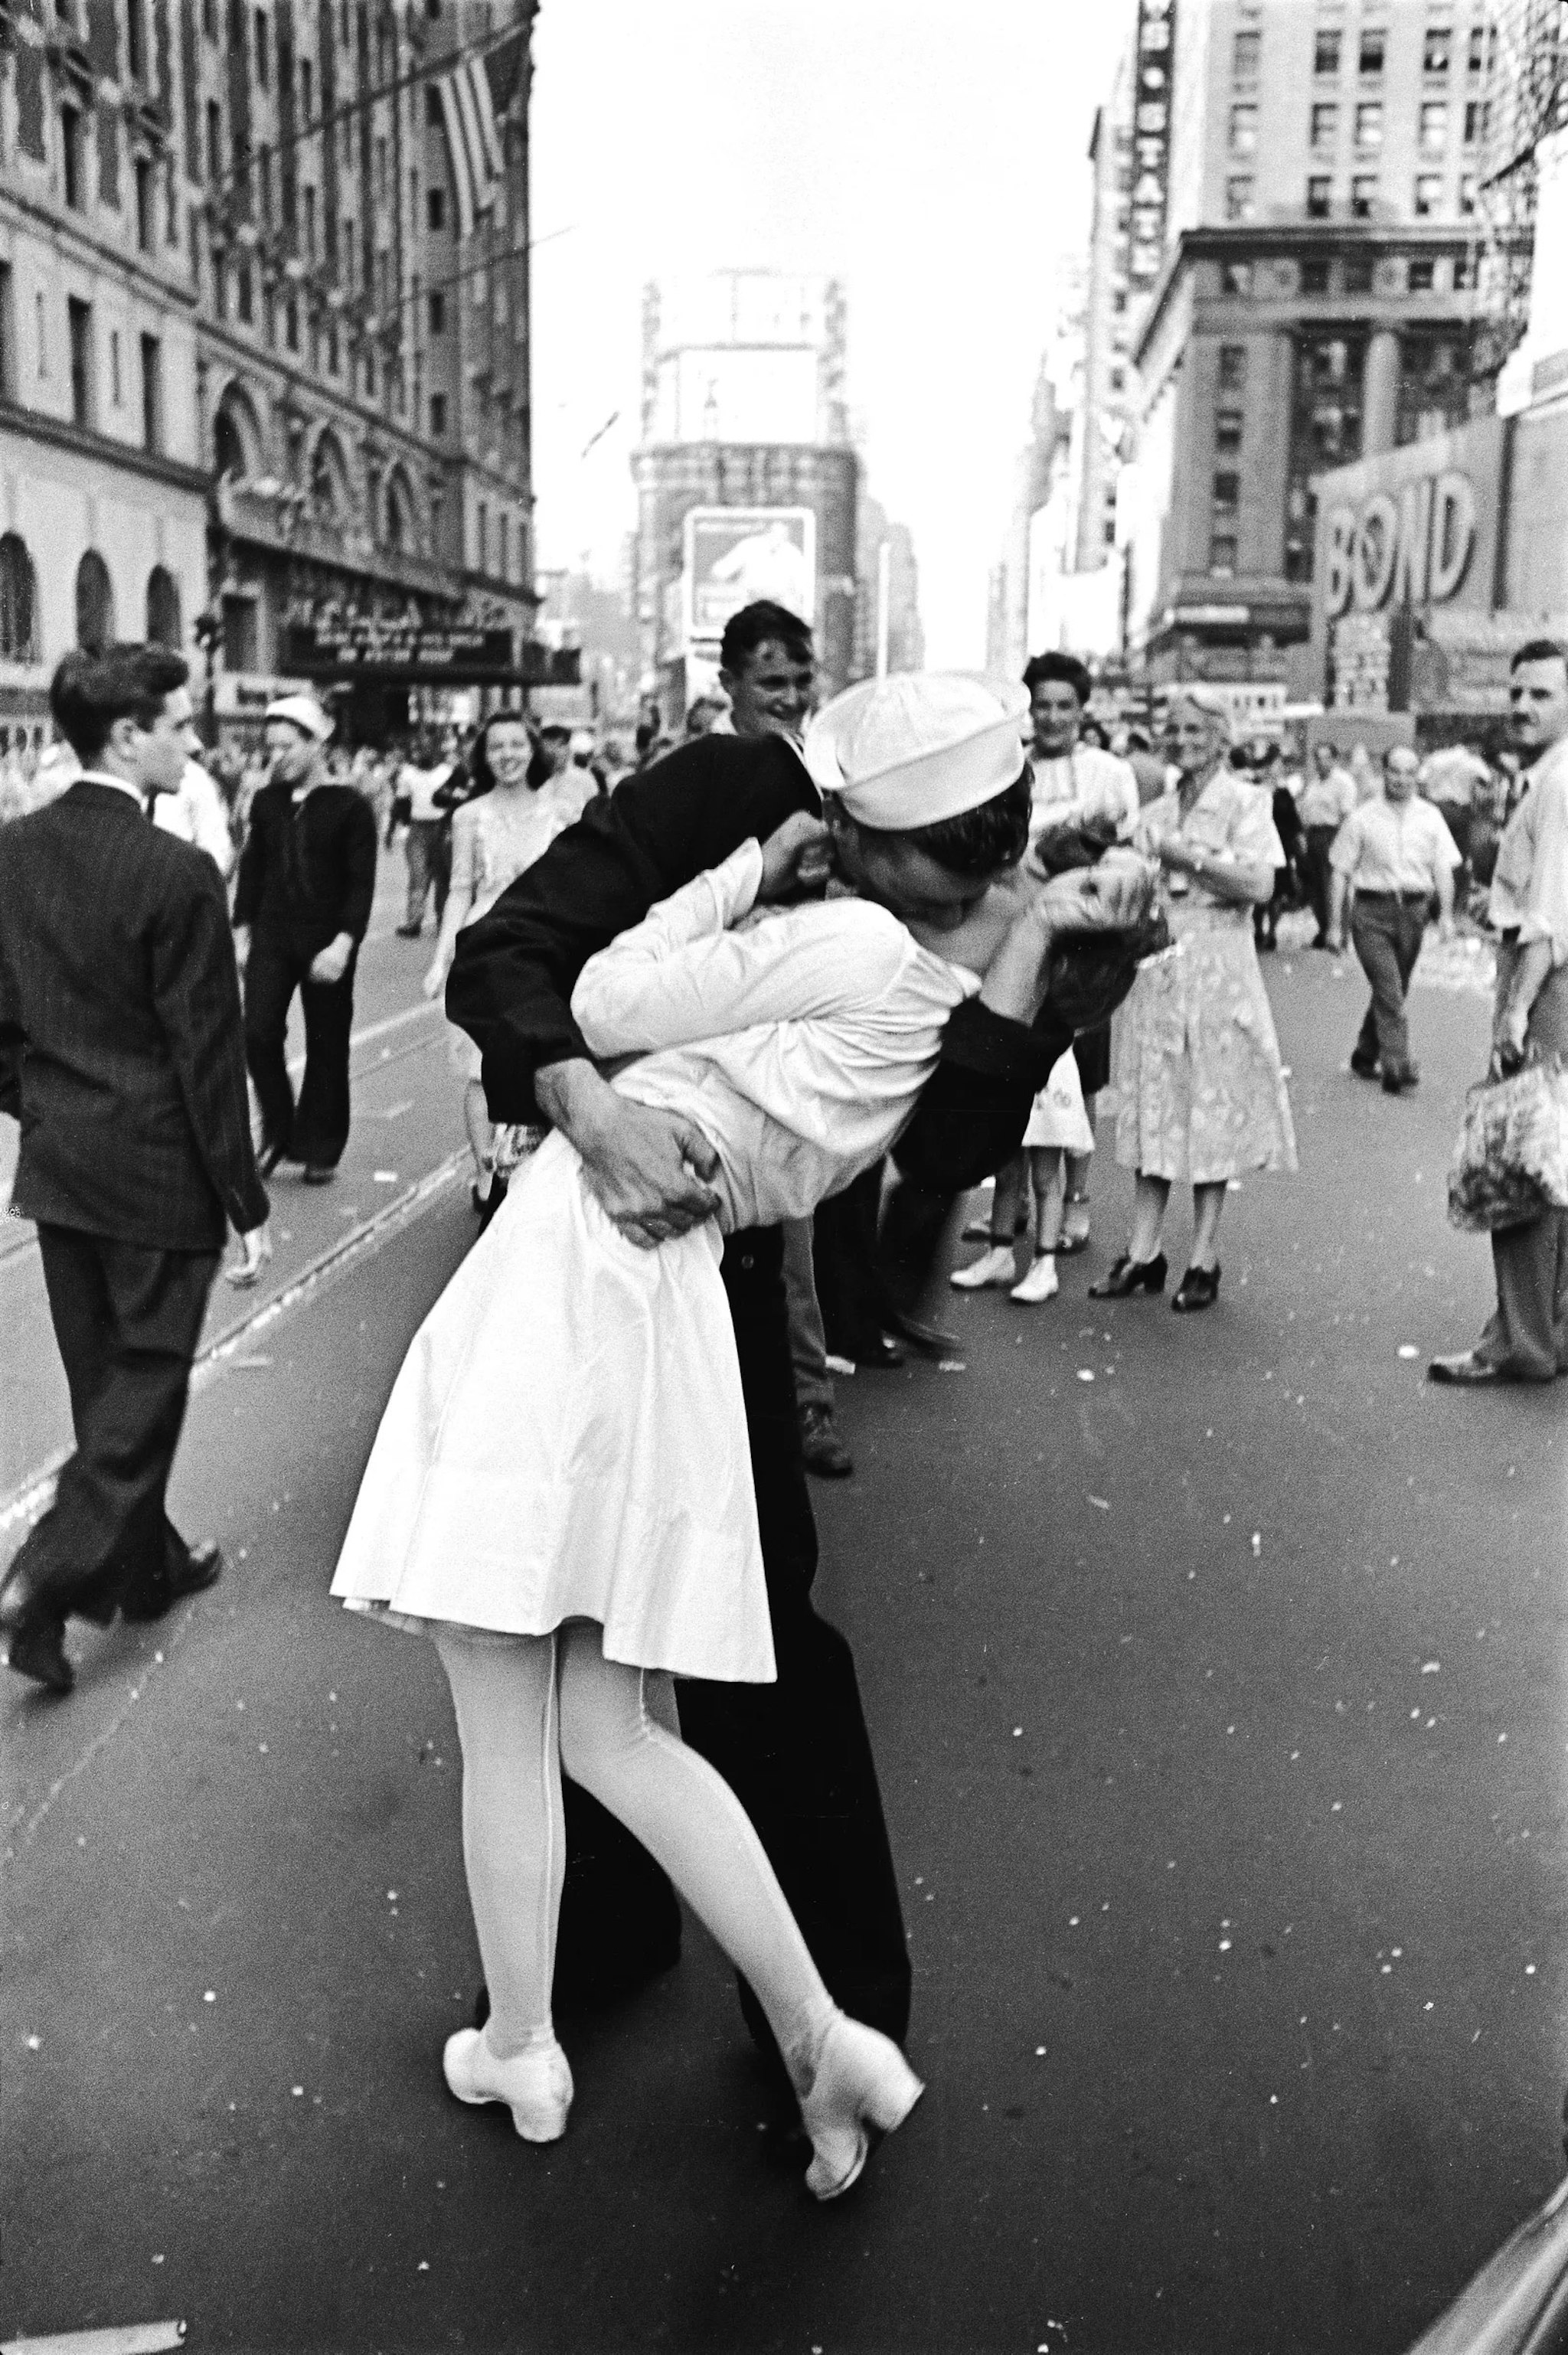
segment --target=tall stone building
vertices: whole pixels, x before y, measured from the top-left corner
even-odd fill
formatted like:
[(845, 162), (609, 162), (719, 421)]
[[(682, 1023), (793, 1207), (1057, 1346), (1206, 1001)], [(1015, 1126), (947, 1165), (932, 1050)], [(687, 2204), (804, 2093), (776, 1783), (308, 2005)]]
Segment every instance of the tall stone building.
[(1477, 156), (1482, 137), (1491, 25), (1488, 0), (1140, 0), (1112, 130), (1124, 143), (1124, 211), (1092, 292), (1091, 317), (1124, 297), (1136, 402), (1136, 469), (1119, 487), (1128, 650), (1151, 676), (1304, 683), (1315, 531), (1313, 476), (1329, 467), (1453, 425), (1470, 409), (1469, 334), (1477, 310)]
[[(213, 698), (219, 719), (253, 718), (288, 666), (290, 626), (345, 616), (510, 627), (524, 640), (533, 607), (528, 387), (528, 39), (535, 0), (19, 0), (11, 49), (0, 59), (0, 229), (4, 540), (0, 540), (0, 704), (38, 709), (52, 665), (76, 641), (148, 633), (188, 646), (196, 616), (210, 610), (219, 636)], [(496, 133), (480, 206), (448, 126), (481, 127), (440, 89), (462, 50), (486, 61)], [(402, 712), (381, 690), (355, 690), (348, 718), (372, 730)]]

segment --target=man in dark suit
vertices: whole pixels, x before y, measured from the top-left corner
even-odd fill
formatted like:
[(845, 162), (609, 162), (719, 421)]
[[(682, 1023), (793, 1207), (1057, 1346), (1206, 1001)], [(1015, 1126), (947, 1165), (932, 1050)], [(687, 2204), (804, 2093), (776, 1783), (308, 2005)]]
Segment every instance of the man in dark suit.
[[(261, 1112), (263, 1176), (283, 1160), (303, 1162), (306, 1184), (330, 1183), (346, 1144), (350, 1124), (349, 1063), (356, 959), (371, 911), (377, 871), (377, 826), (368, 803), (357, 789), (330, 782), (324, 762), (334, 723), (314, 698), (301, 693), (275, 700), (266, 710), (266, 747), (272, 766), (268, 783), (254, 797), (238, 878), (234, 915), (236, 952), (244, 975), (247, 1059)], [(298, 989), (305, 1028), (306, 1067), (297, 1103), (287, 1074), (285, 1041), (289, 1007)]]
[(179, 788), (191, 713), (184, 659), (162, 647), (122, 645), (67, 655), (50, 686), (55, 723), (84, 765), (80, 778), (55, 803), (0, 830), (0, 1107), (22, 1123), (13, 1211), (36, 1220), (52, 1320), (69, 1387), (77, 1450), (60, 1475), (55, 1503), (26, 1540), (0, 1589), (0, 1628), (11, 1668), (59, 1693), (74, 1679), (62, 1640), (66, 1617), (153, 1619), (220, 1574), (216, 1546), (187, 1547), (166, 1518), (164, 1500), (208, 1294), (229, 1224), (244, 1250), (235, 1281), (252, 1281), (268, 1252), (267, 1208), (251, 1146), (238, 984), (224, 887), (209, 858), (148, 822), (153, 795)]

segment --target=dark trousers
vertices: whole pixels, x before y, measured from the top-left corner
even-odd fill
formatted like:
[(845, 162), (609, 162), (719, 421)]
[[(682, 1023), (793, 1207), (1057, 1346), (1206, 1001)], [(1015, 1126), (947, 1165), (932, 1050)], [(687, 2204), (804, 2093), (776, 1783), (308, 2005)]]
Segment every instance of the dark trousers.
[(1328, 925), (1331, 870), (1329, 854), (1338, 828), (1326, 826), (1307, 826), (1305, 830), (1305, 845), (1302, 858), (1307, 900), (1317, 922), (1318, 939), (1325, 937)]
[(452, 837), (450, 822), (444, 818), (434, 821), (410, 819), (404, 845), (408, 876), (405, 923), (411, 928), (421, 924), (426, 900), (433, 885), (436, 923), (440, 925), (448, 894), (452, 864)]
[(884, 1165), (880, 1161), (840, 1193), (820, 1203), (815, 1215), (815, 1263), (817, 1292), (827, 1348), (835, 1354), (857, 1360), (872, 1353), (891, 1319), (891, 1307), (885, 1295), (878, 1261), (878, 1228)]
[(1405, 1001), (1410, 978), (1421, 952), (1431, 901), (1424, 897), (1418, 900), (1392, 894), (1357, 895), (1351, 914), (1350, 930), (1352, 944), (1373, 993), (1356, 1043), (1356, 1059), (1368, 1063), (1380, 1060), (1384, 1074), (1402, 1072), (1410, 1061)]
[(219, 1255), (147, 1249), (46, 1223), (37, 1231), (52, 1322), (69, 1384), (76, 1451), (59, 1476), (55, 1503), (32, 1530), (13, 1564), (11, 1575), (47, 1611), (62, 1620), (73, 1613), (108, 1622), (123, 1597), (154, 1594), (169, 1570), (183, 1566), (187, 1549), (165, 1517), (165, 1494), (184, 1418), (190, 1370)]
[[(1477, 1346), (1477, 1355), (1518, 1380), (1548, 1380), (1568, 1371), (1568, 1212), (1552, 1209), (1529, 1224), (1495, 1232), (1491, 1239), (1498, 1305)], [(1544, 1054), (1568, 1055), (1568, 966), (1552, 972), (1532, 1007), (1526, 1043)], [(1506, 941), (1499, 950), (1499, 988), (1507, 989), (1518, 954), (1517, 947)]]
[[(745, 1401), (777, 1668), (773, 1686), (680, 1681), (678, 1695), (682, 1736), (724, 1776), (751, 1817), (828, 1988), (844, 2009), (898, 2038), (907, 2030), (912, 1979), (897, 1885), (850, 1646), (810, 1605), (818, 1547), (801, 1455), (777, 1230), (731, 1237), (723, 1258)], [(611, 1948), (649, 1941), (646, 1916), (657, 1909), (646, 1858), (628, 1835), (574, 1790), (568, 1809), (569, 1859), (560, 1954), (586, 1952), (596, 1934)], [(741, 2004), (759, 2044), (772, 2044), (759, 2008), (744, 1987)], [(571, 1991), (560, 1958), (557, 1985), (564, 1998)], [(593, 1870), (576, 1869), (590, 1849)]]
[[(350, 1125), (349, 1060), (355, 965), (353, 955), (341, 980), (331, 984), (312, 981), (308, 971), (315, 953), (283, 940), (256, 937), (252, 942), (245, 976), (245, 1030), (247, 1062), (261, 1107), (264, 1143), (281, 1147), (287, 1157), (316, 1167), (336, 1167), (346, 1144)], [(296, 988), (300, 993), (305, 1029), (306, 1062), (297, 1105), (286, 1067), (286, 1035), (289, 1008)]]

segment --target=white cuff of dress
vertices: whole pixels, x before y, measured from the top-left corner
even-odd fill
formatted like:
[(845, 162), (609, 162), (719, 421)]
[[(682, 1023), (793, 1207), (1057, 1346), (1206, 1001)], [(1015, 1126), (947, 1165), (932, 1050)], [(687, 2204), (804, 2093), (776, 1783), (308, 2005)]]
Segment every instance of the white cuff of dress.
[(755, 903), (763, 874), (763, 852), (757, 838), (748, 838), (718, 867), (709, 871), (708, 879), (715, 896), (720, 928), (727, 930), (750, 912)]

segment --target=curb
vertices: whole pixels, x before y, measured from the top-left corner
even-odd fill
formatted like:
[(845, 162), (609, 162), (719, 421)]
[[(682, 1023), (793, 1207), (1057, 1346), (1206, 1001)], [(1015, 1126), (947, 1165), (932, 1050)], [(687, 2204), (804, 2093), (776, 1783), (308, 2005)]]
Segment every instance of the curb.
[[(373, 1252), (453, 1184), (469, 1160), (467, 1148), (459, 1148), (406, 1190), (304, 1264), (280, 1294), (236, 1320), (198, 1353), (192, 1365), (191, 1392), (203, 1389), (228, 1369), (227, 1362), (240, 1347), (303, 1303), (326, 1283)], [(68, 1445), (59, 1449), (0, 1502), (0, 1537), (37, 1518), (52, 1501), (58, 1475), (74, 1451)]]

